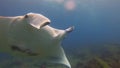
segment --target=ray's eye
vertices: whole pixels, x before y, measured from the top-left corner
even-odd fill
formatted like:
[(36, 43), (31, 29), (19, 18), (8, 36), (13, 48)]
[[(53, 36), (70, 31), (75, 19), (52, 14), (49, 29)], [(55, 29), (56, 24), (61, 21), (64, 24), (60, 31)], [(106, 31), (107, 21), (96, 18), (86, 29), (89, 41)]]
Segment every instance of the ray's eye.
[(28, 18), (28, 15), (27, 14), (23, 17)]

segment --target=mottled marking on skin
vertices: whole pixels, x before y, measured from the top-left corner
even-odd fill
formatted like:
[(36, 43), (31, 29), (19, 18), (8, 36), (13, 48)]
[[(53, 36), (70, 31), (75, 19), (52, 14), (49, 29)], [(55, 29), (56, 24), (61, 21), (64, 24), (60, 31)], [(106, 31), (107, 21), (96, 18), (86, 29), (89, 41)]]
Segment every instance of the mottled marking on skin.
[(19, 51), (23, 53), (25, 53), (31, 56), (37, 56), (38, 54), (37, 53), (33, 53), (30, 49), (23, 49), (14, 45), (12, 45), (11, 48), (13, 51)]

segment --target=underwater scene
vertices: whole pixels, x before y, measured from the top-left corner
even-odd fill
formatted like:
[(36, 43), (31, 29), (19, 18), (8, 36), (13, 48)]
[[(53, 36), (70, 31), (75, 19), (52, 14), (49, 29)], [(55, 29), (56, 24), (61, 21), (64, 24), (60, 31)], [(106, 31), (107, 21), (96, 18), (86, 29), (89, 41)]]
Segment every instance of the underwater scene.
[(120, 0), (0, 0), (0, 68), (120, 68)]

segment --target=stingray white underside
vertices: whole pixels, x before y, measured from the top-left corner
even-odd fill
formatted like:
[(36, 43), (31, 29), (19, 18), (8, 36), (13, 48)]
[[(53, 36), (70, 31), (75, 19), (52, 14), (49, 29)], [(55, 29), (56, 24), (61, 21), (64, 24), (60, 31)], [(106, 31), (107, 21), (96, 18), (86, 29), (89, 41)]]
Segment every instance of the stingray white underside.
[(53, 63), (62, 64), (68, 66), (69, 68), (71, 67), (67, 59), (63, 49), (61, 46), (61, 42), (65, 35), (69, 32), (73, 30), (73, 28), (72, 27), (68, 29), (64, 30), (60, 30), (52, 27), (46, 24), (51, 21), (50, 20), (44, 16), (40, 14), (34, 13), (28, 13), (27, 15), (11, 17), (0, 17), (0, 52), (4, 52), (11, 53), (11, 54), (19, 57), (23, 56), (29, 58), (33, 58), (40, 59), (41, 62)]

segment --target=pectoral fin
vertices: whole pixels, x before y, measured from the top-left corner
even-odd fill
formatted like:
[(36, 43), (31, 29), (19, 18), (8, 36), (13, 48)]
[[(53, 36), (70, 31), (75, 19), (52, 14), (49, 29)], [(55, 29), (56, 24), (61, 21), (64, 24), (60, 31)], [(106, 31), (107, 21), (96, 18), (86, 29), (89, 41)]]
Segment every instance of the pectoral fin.
[(74, 26), (72, 26), (66, 29), (67, 34), (68, 33), (72, 32), (74, 30)]

